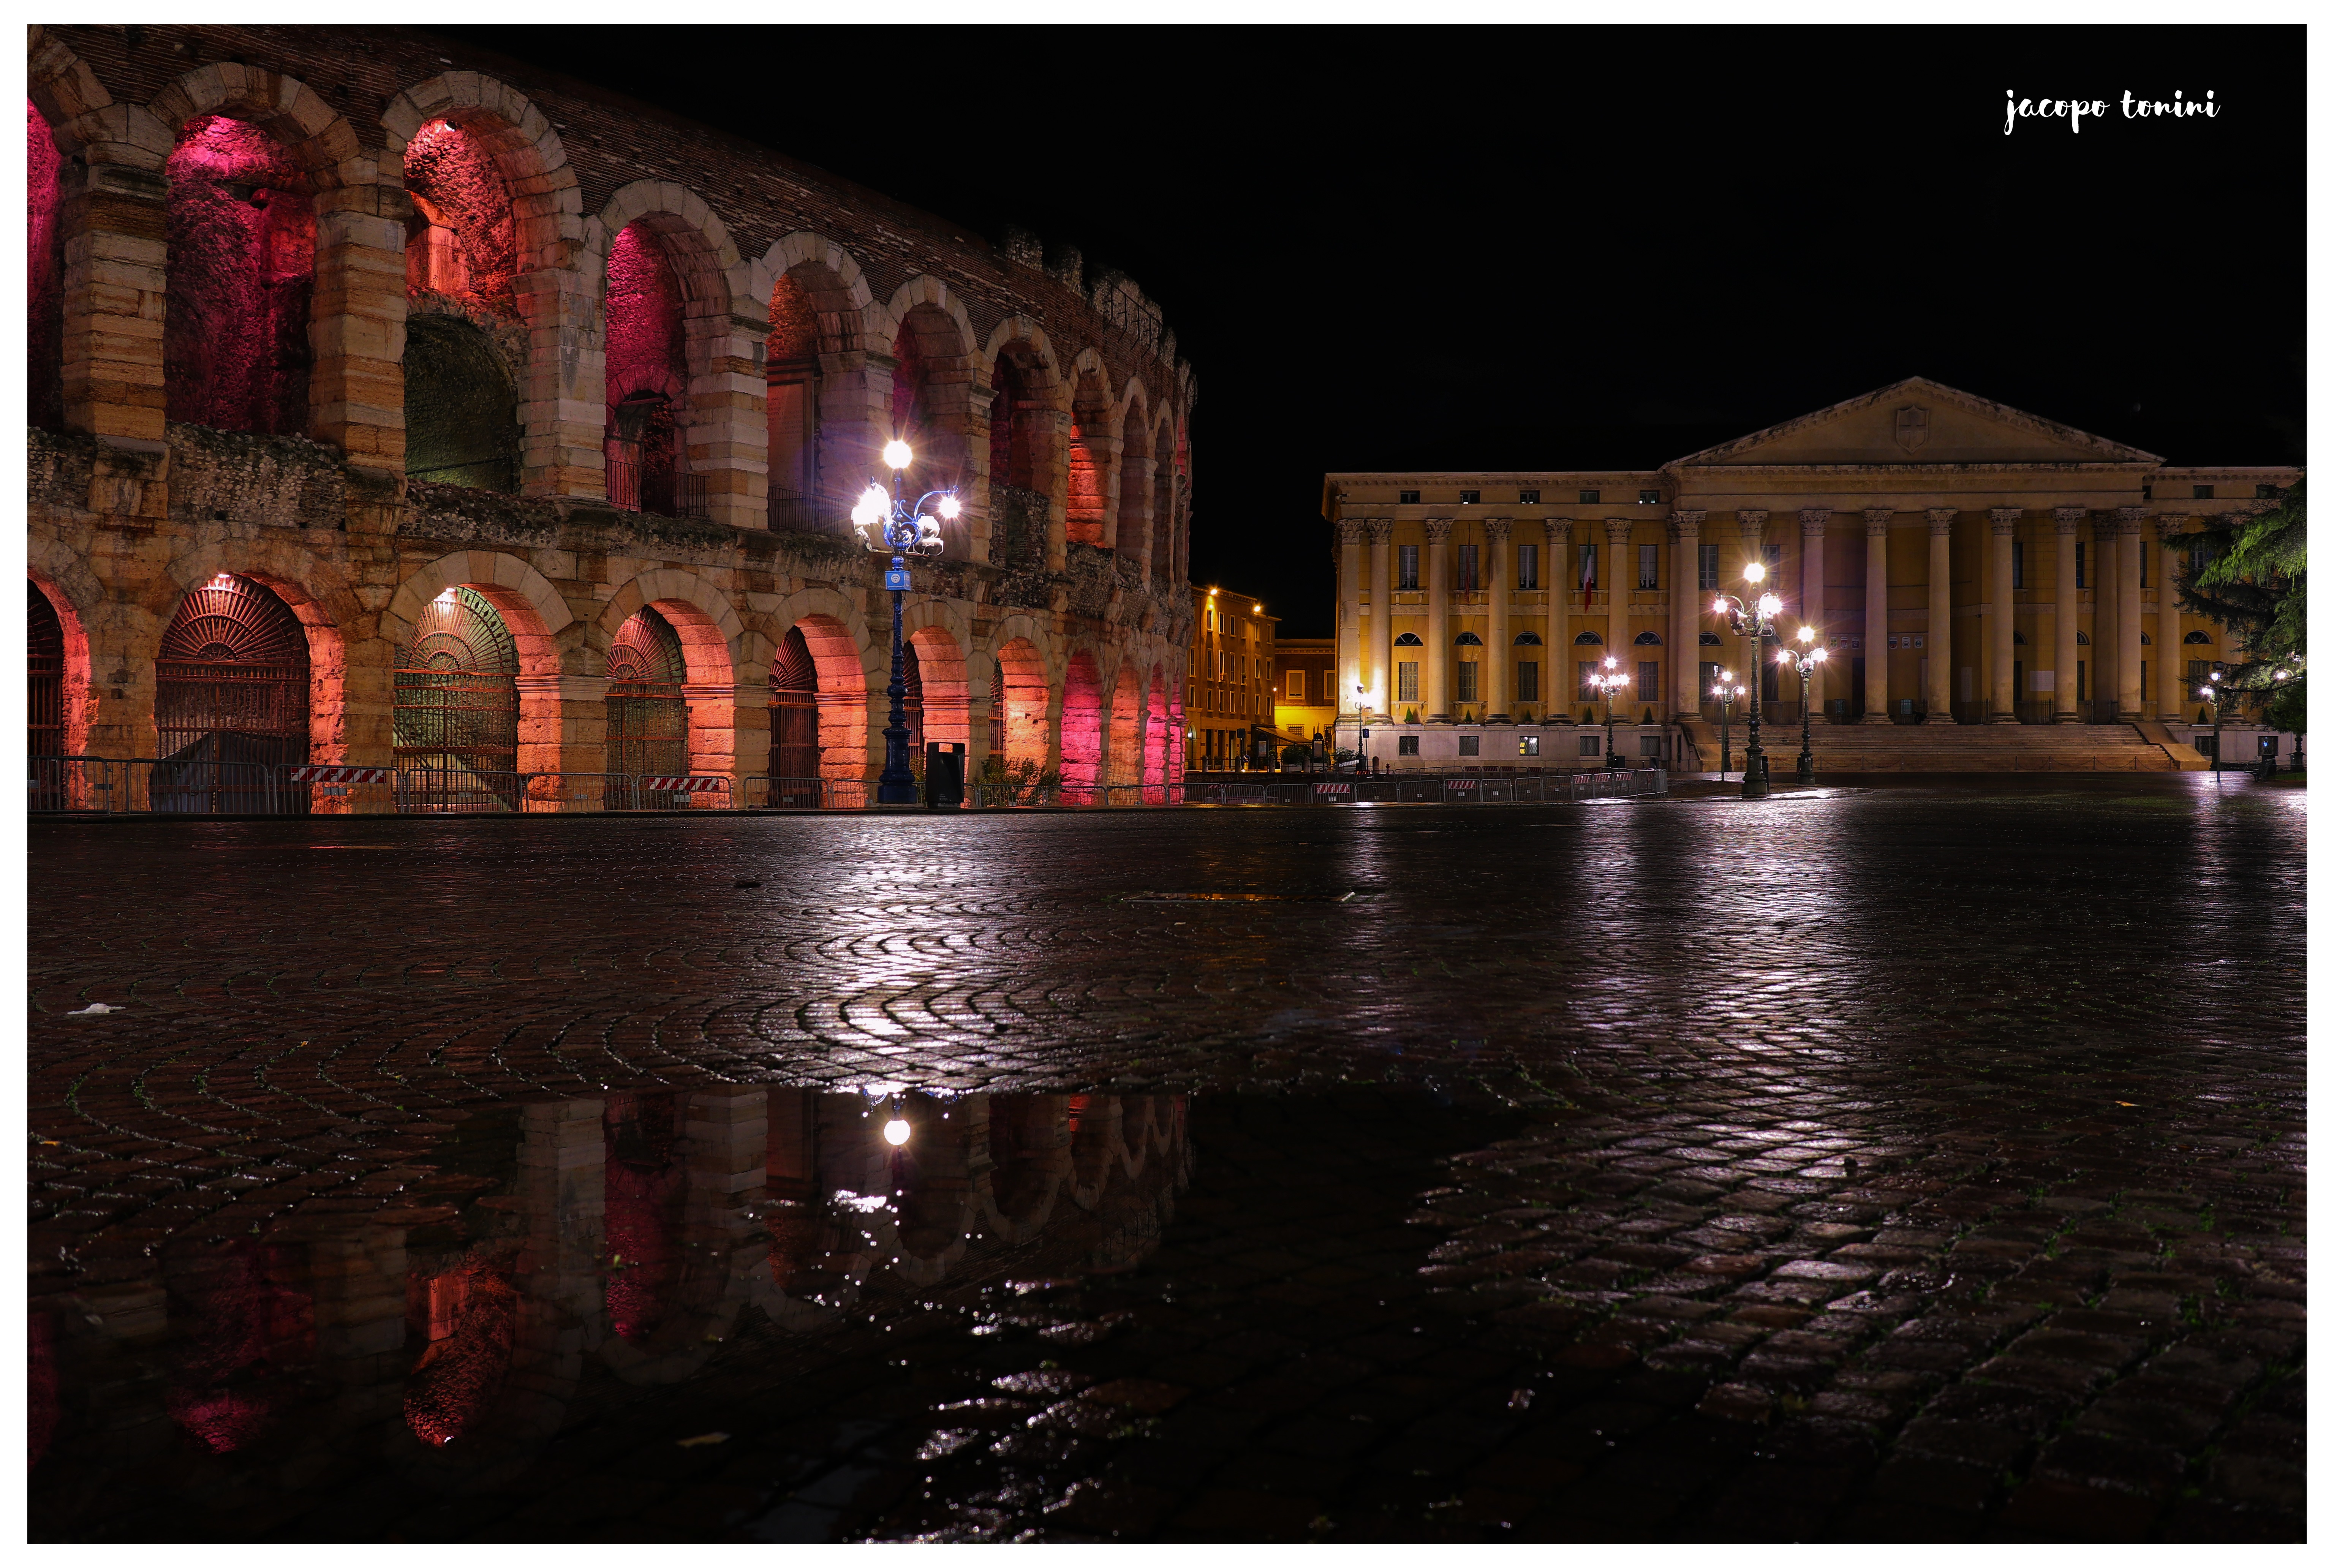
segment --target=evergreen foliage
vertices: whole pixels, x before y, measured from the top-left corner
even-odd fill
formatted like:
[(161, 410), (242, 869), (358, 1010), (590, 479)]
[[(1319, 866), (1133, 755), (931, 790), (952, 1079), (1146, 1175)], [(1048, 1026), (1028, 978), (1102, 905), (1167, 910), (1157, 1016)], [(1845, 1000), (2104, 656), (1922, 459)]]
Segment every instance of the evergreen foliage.
[(2202, 530), (2182, 537), (2202, 552), (2175, 579), (2182, 609), (2212, 620), (2226, 629), (2223, 649), (2233, 655), (2221, 683), (2239, 692), (2265, 694), (2252, 698), (2268, 723), (2294, 733), (2304, 733), (2306, 715), (2306, 531), (2304, 480), (2280, 492), (2273, 505), (2261, 512), (2209, 516)]

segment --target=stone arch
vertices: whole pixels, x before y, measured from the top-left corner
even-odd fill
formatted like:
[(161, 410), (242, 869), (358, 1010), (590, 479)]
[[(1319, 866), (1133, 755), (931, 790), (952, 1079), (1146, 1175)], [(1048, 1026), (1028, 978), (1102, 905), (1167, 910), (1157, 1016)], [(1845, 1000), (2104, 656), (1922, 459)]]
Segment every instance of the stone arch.
[[(28, 572), (31, 592), (42, 599), (56, 626), (53, 718), (43, 714), (43, 703), (34, 702), (33, 725), (37, 727), (53, 723), (54, 734), (43, 750), (43, 737), (36, 733), (29, 742), (29, 755), (87, 755), (91, 711), (91, 659), (88, 630), (82, 610), (57, 576), (35, 564)], [(91, 803), (77, 797), (66, 803), (83, 806)], [(46, 672), (35, 671), (35, 679)]]
[[(767, 522), (767, 389), (738, 389), (729, 366), (752, 363), (767, 332), (766, 289), (755, 290), (755, 268), (743, 263), (724, 225), (698, 194), (670, 181), (641, 180), (621, 187), (586, 224), (578, 265), (592, 302), (600, 306), (596, 347), (606, 416), (602, 436), (611, 504), (636, 510), (668, 502), (674, 512), (748, 527)], [(610, 279), (618, 274), (626, 285), (612, 292)]]
[[(352, 742), (348, 695), (351, 640), (347, 629), (362, 623), (364, 609), (345, 585), (320, 592), (310, 585), (328, 582), (338, 573), (330, 563), (303, 551), (291, 572), (279, 570), (280, 561), (252, 564), (236, 541), (224, 541), (199, 547), (172, 561), (165, 581), (174, 591), (168, 603), (154, 604), (157, 629), (167, 625), (184, 594), (221, 573), (247, 578), (265, 586), (285, 604), (300, 623), (305, 638), (308, 671), (308, 763), (349, 762)], [(329, 809), (320, 800), (314, 809)]]
[[(690, 572), (661, 567), (636, 575), (613, 595), (593, 626), (593, 655), (603, 661), (609, 646), (630, 619), (642, 610), (653, 610), (669, 623), (679, 639), (687, 668), (681, 696), (687, 706), (686, 766), (693, 774), (736, 778), (739, 772), (739, 726), (737, 693), (745, 628), (725, 594)], [(691, 804), (718, 804), (716, 795), (690, 796)]]
[(402, 162), (414, 138), (428, 125), (440, 120), (469, 135), (491, 157), (508, 188), (515, 226), (516, 269), (519, 273), (562, 266), (583, 236), (580, 188), (557, 131), (523, 92), (489, 76), (465, 71), (443, 73), (406, 88), (390, 101), (380, 118), (388, 155)]
[[(1143, 783), (1148, 707), (1133, 659), (1122, 659), (1113, 686), (1109, 718), (1107, 784), (1114, 787), (1135, 786)], [(1113, 804), (1125, 800), (1114, 796)]]
[(965, 651), (969, 640), (963, 633), (960, 618), (947, 602), (926, 599), (909, 606), (902, 620), (919, 682), (922, 740), (965, 745), (969, 755), (969, 686)]
[(863, 473), (872, 456), (867, 391), (869, 370), (861, 353), (875, 335), (876, 307), (860, 265), (844, 247), (812, 231), (796, 231), (774, 243), (754, 269), (770, 325), (763, 359), (768, 470), (767, 514), (771, 527), (817, 528), (823, 514), (841, 515), (842, 488)]
[(60, 221), (60, 178), (64, 163), (50, 122), (37, 103), (28, 99), (27, 194), (27, 351), (28, 422), (36, 428), (63, 429), (63, 248)]
[(1074, 652), (1066, 664), (1062, 683), (1060, 764), (1062, 777), (1062, 797), (1066, 803), (1093, 804), (1101, 776), (1105, 721), (1103, 688), (1095, 655), (1083, 648)]
[(859, 612), (844, 595), (834, 590), (810, 589), (790, 596), (771, 618), (782, 652), (788, 631), (799, 631), (815, 669), (819, 776), (829, 783), (863, 784), (871, 771), (870, 746), (880, 742), (880, 724), (870, 724), (871, 707), (888, 682), (888, 668), (878, 677)]
[(1171, 416), (1161, 413), (1152, 437), (1153, 476), (1150, 517), (1151, 536), (1150, 572), (1153, 588), (1168, 585), (1175, 581), (1176, 484), (1174, 428)]
[[(88, 115), (116, 107), (111, 92), (71, 47), (38, 24), (28, 28), (28, 97), (52, 126), (61, 127)], [(63, 150), (79, 150), (76, 146)]]
[(431, 310), (409, 315), (402, 363), (405, 395), (405, 474), (413, 480), (509, 493), (520, 488), (521, 431), (518, 388), (494, 333), (465, 313)]
[(1037, 638), (1041, 636), (1028, 618), (1016, 616), (998, 628), (989, 661), (991, 671), (989, 755), (1000, 759), (1000, 765), (1017, 766), (1027, 761), (1043, 771), (1049, 762), (1052, 695), (1046, 657)]
[[(894, 362), (886, 434), (908, 441), (918, 456), (911, 486), (915, 492), (953, 488), (962, 495), (970, 494), (978, 475), (971, 446), (975, 340), (951, 298), (931, 296), (936, 286), (921, 289), (902, 288), (892, 302), (900, 310), (889, 348)], [(970, 557), (972, 520), (969, 515), (941, 526), (948, 558), (963, 560)]]
[(364, 149), (353, 128), (319, 95), (297, 80), (256, 67), (222, 61), (191, 70), (152, 98), (148, 108), (176, 138), (190, 124), (217, 116), (255, 124), (282, 143), (319, 190), (334, 188), (345, 183), (370, 183), (361, 169), (348, 166), (362, 160)]
[(1062, 558), (1067, 404), (1057, 357), (1042, 328), (1017, 314), (1006, 319), (990, 333), (982, 353), (990, 391), (988, 475), (992, 558), (1015, 565), (1057, 565)]
[(1091, 346), (1081, 351), (1069, 370), (1068, 390), (1070, 412), (1065, 497), (1065, 533), (1068, 541), (1108, 548), (1116, 546), (1118, 516), (1115, 494), (1120, 444), (1117, 403), (1109, 388), (1107, 371), (1098, 353)]
[(558, 773), (572, 760), (593, 764), (577, 771), (598, 772), (596, 748), (588, 758), (567, 755), (561, 692), (564, 632), (575, 622), (574, 615), (555, 589), (526, 563), (495, 551), (454, 552), (417, 568), (401, 582), (381, 617), (379, 640), (384, 645), (383, 662), (390, 663), (409, 645), (429, 604), (458, 588), (468, 588), (484, 599), (501, 618), (517, 653), (518, 737), (515, 765), (520, 773)]

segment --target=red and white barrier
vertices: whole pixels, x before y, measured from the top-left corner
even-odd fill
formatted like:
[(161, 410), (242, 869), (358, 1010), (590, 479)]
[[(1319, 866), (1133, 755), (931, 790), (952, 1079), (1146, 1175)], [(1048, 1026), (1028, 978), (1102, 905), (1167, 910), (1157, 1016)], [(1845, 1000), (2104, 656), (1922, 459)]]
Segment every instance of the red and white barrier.
[(287, 782), (296, 784), (376, 784), (391, 783), (393, 774), (391, 768), (320, 765), (304, 765), (291, 768), (286, 774)]
[(654, 776), (643, 775), (638, 781), (640, 788), (645, 791), (681, 793), (721, 793), (728, 788), (730, 782), (727, 777), (703, 775)]

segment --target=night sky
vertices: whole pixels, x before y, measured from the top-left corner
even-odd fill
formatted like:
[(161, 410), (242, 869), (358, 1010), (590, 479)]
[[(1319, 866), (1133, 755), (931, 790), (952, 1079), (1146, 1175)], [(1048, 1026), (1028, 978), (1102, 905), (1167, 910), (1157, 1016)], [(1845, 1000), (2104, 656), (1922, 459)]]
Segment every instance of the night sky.
[[(1324, 470), (1652, 465), (1916, 373), (2185, 462), (2299, 463), (2303, 446), (2303, 51), (2301, 29), (1512, 30), (584, 28), (438, 30), (720, 126), (997, 238), (1013, 222), (1132, 274), (1163, 308), (1196, 371), (1194, 578), (1261, 596), (1287, 635), (1327, 635), (1335, 582), (1319, 504)], [(2005, 89), (2030, 98), (2109, 100), (2105, 122), (2028, 120), (2002, 134)], [(2121, 96), (2169, 100), (2175, 90), (2223, 106), (2217, 119), (2124, 120)]]

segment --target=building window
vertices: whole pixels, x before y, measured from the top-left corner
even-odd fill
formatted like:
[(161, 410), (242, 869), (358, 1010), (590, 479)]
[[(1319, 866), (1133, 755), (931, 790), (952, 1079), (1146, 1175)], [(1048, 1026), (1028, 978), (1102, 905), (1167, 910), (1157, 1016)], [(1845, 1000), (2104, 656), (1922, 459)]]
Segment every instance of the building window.
[(2011, 588), (2021, 589), (2025, 587), (2023, 568), (2024, 561), (2023, 542), (2012, 540), (2011, 550)]
[(1640, 489), (1638, 495), (1639, 505), (1658, 505), (1660, 500), (1659, 489)]
[(2188, 552), (2189, 566), (2189, 573), (2192, 578), (2204, 571), (2206, 564), (2206, 551), (2204, 544), (2191, 545)]
[(1397, 584), (1398, 589), (1414, 591), (1420, 587), (1419, 570), (1420, 547), (1415, 544), (1398, 545), (1399, 573)]
[(1461, 702), (1474, 702), (1479, 700), (1479, 681), (1480, 663), (1472, 660), (1463, 660), (1455, 662), (1454, 700)]
[(1642, 735), (1638, 737), (1640, 756), (1658, 758), (1662, 754), (1662, 745), (1664, 737), (1660, 736)]
[(1699, 587), (1704, 590), (1716, 590), (1719, 585), (1719, 545), (1712, 544), (1698, 544)]
[(2142, 485), (2142, 501), (2153, 500), (2152, 485)]
[(2085, 542), (2078, 540), (2075, 545), (2075, 587), (2079, 590), (2087, 586), (2087, 550)]
[(2193, 499), (2204, 500), (2214, 498), (2214, 487), (2211, 485), (2195, 485), (2194, 488)]
[(1578, 492), (1578, 499), (1581, 504), (1598, 504), (1600, 500), (1600, 491), (1594, 489), (1583, 489)]
[(1521, 591), (1533, 591), (1539, 587), (1538, 569), (1538, 545), (1521, 544), (1517, 547), (1518, 568), (1516, 587)]
[(1519, 737), (1519, 755), (1526, 757), (1537, 757), (1540, 753), (1540, 737), (1536, 736), (1527, 736)]
[(1540, 498), (1540, 492), (1537, 489), (1526, 489), (1519, 491), (1519, 505), (1538, 505)]
[(1419, 701), (1419, 663), (1414, 661), (1400, 661), (1397, 666), (1397, 701), (1414, 702)]
[(1461, 592), (1471, 592), (1479, 589), (1478, 570), (1478, 545), (1465, 543), (1457, 548), (1457, 573), (1456, 589)]
[(1602, 737), (1593, 733), (1579, 736), (1579, 755), (1585, 756), (1596, 756), (1601, 755), (1603, 747)]
[(1402, 735), (1397, 736), (1397, 755), (1411, 756), (1418, 755), (1420, 751), (1420, 737), (1416, 735)]
[(1782, 563), (1783, 548), (1780, 543), (1767, 543), (1762, 544), (1762, 554), (1767, 571), (1770, 573), (1779, 572)]
[(1480, 735), (1463, 735), (1458, 737), (1458, 752), (1461, 756), (1480, 756)]
[(2255, 499), (2275, 499), (2278, 495), (2278, 487), (2271, 484), (2255, 484)]
[(1420, 492), (1415, 490), (1403, 490), (1398, 493), (1398, 505), (1419, 505)]
[(1637, 665), (1637, 682), (1635, 695), (1639, 701), (1649, 703), (1655, 701), (1660, 688), (1659, 672), (1661, 668), (1658, 661), (1639, 661)]
[(1538, 697), (1538, 680), (1539, 666), (1537, 660), (1522, 660), (1517, 664), (1516, 693), (1519, 701), (1537, 701)]
[(1659, 545), (1653, 544), (1643, 544), (1638, 546), (1638, 588), (1642, 590), (1654, 590), (1658, 588), (1658, 563)]
[(1473, 505), (1480, 504), (1480, 490), (1468, 489), (1460, 491), (1460, 505)]
[(1304, 670), (1293, 669), (1288, 673), (1288, 698), (1292, 703), (1302, 703), (1305, 699), (1306, 680)]
[(1597, 586), (1596, 559), (1597, 546), (1592, 543), (1584, 543), (1578, 546), (1580, 554), (1579, 586), (1584, 592), (1593, 590)]

